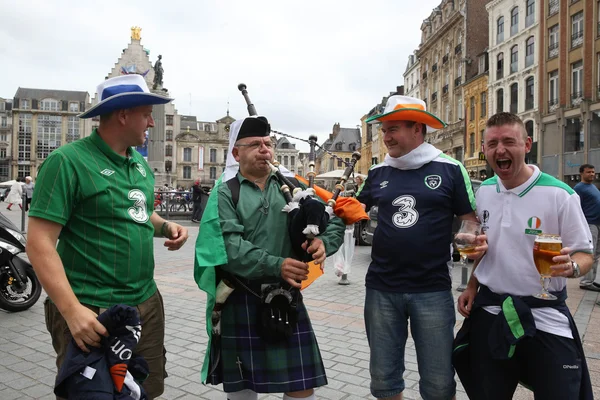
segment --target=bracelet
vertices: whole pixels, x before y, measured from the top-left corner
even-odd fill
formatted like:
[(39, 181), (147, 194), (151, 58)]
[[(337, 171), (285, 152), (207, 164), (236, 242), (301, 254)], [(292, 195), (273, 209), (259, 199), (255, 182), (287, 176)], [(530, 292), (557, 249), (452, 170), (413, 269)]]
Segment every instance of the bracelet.
[(162, 225), (160, 232), (163, 237), (169, 238), (168, 233), (166, 230), (167, 226), (168, 226), (168, 222), (166, 220)]

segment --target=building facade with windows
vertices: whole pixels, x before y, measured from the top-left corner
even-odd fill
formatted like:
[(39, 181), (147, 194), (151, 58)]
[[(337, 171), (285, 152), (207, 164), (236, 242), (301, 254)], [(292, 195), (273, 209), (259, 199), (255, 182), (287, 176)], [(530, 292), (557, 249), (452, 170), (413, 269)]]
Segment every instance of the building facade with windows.
[(540, 60), (538, 94), (540, 101), (540, 142), (541, 166), (544, 171), (572, 185), (576, 184), (579, 179), (579, 166), (585, 163), (600, 166), (600, 0), (543, 0), (539, 2), (540, 42), (538, 54)]
[(273, 137), (273, 140), (275, 144), (274, 155), (276, 160), (283, 166), (287, 169), (295, 174), (298, 173), (297, 166), (297, 161), (299, 157), (299, 150), (296, 149), (296, 146), (285, 137), (281, 135), (279, 138)]
[(62, 145), (89, 135), (91, 131), (91, 120), (82, 120), (76, 116), (89, 107), (90, 100), (88, 92), (21, 88), (19, 87), (13, 99), (12, 112), (12, 133), (10, 153), (11, 161), (11, 179), (28, 176), (36, 177), (39, 166), (48, 156), (53, 151)]
[(405, 95), (417, 98), (421, 98), (420, 85), (421, 74), (420, 63), (415, 50), (414, 54), (409, 55), (408, 62), (406, 70), (403, 75), (404, 79), (404, 87)]
[(12, 100), (0, 98), (0, 181), (6, 181), (11, 179), (11, 158), (12, 128), (13, 123), (12, 116)]
[(538, 88), (539, 82), (538, 75), (539, 43), (539, 9), (541, 5), (539, 0), (496, 0), (489, 3), (486, 8), (489, 14), (489, 58), (490, 62), (489, 83), (489, 116), (503, 111), (517, 114), (524, 121), (528, 135), (533, 139), (532, 151), (527, 155), (527, 163), (539, 164), (539, 158), (538, 146), (539, 140)]
[(488, 109), (487, 102), (488, 70), (485, 71), (466, 82), (463, 87), (465, 99), (466, 109), (465, 122), (466, 130), (464, 159), (463, 163), (471, 179), (478, 179), (482, 180), (487, 178), (486, 163), (485, 158), (482, 158), (482, 151), (483, 134), (485, 129), (488, 116)]
[[(352, 153), (356, 151), (360, 151), (361, 143), (361, 134), (359, 128), (341, 128), (339, 123), (335, 123), (332, 129), (332, 132), (322, 146), (331, 153), (319, 149), (316, 153), (316, 163), (315, 167), (317, 175), (323, 173), (346, 168), (345, 162), (350, 162)], [(330, 153), (335, 154), (334, 158)]]
[(173, 186), (182, 186), (188, 189), (196, 179), (201, 178), (201, 186), (212, 187), (224, 170), (227, 158), (229, 141), (229, 126), (236, 120), (228, 115), (216, 121), (198, 121), (195, 116), (180, 116), (180, 123), (181, 131), (176, 137), (171, 151), (176, 151), (175, 156), (177, 163), (176, 177)]

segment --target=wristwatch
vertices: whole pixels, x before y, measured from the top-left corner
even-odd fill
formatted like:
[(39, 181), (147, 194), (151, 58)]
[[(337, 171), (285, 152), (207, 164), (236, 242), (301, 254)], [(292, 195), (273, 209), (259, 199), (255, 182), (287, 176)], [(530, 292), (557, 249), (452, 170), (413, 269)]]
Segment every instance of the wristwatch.
[(571, 261), (573, 269), (573, 276), (572, 274), (571, 278), (579, 278), (581, 274), (580, 268), (578, 264), (574, 261), (573, 260)]

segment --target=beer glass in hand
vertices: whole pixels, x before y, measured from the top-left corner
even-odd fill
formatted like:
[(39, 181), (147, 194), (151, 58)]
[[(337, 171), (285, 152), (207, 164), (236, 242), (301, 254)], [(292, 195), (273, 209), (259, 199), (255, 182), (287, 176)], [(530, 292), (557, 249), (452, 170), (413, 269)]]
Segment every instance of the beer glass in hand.
[(535, 265), (540, 275), (540, 280), (542, 287), (542, 292), (533, 295), (538, 299), (555, 300), (557, 297), (549, 293), (547, 289), (550, 282), (552, 273), (551, 266), (556, 264), (552, 261), (553, 257), (560, 255), (560, 251), (562, 247), (562, 241), (560, 236), (555, 234), (540, 234), (535, 239), (533, 251), (533, 256)]
[(454, 240), (455, 245), (461, 256), (461, 263), (466, 266), (468, 255), (476, 253), (477, 241), (477, 236), (481, 234), (481, 224), (475, 221), (463, 220), (460, 229), (456, 234)]

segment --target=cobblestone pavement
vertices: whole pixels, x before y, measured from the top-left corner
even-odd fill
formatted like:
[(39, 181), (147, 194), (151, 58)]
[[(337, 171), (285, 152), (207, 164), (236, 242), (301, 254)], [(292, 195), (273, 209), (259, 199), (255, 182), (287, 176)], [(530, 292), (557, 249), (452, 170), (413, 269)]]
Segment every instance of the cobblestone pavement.
[[(363, 320), (364, 278), (370, 259), (370, 247), (357, 247), (350, 275), (351, 286), (338, 285), (329, 260), (327, 272), (303, 293), (318, 338), (329, 380), (328, 386), (316, 390), (317, 397), (332, 400), (370, 398), (368, 365), (369, 355)], [(197, 287), (193, 279), (193, 257), (198, 228), (190, 223), (190, 240), (182, 250), (168, 253), (162, 245), (162, 240), (155, 240), (156, 268), (156, 280), (165, 301), (167, 322), (166, 343), (168, 354), (166, 389), (160, 399), (226, 399), (221, 389), (200, 384), (200, 369), (207, 341), (204, 319), (206, 297)], [(55, 375), (54, 352), (44, 323), (43, 306), (44, 293), (40, 301), (29, 310), (19, 313), (7, 313), (0, 311), (0, 400), (25, 399), (53, 399), (52, 390)], [(576, 281), (569, 281), (569, 295), (568, 304), (582, 333), (596, 398), (600, 398), (600, 307), (595, 306), (597, 293), (580, 290)], [(414, 345), (410, 337), (406, 347), (405, 399), (419, 399), (418, 384), (419, 376)], [(514, 399), (534, 399), (526, 389), (519, 388)], [(4, 212), (20, 228), (20, 211)], [(457, 266), (453, 271), (454, 289), (460, 284), (461, 269)], [(458, 400), (467, 398), (459, 383)], [(463, 319), (457, 312), (457, 328)], [(270, 395), (261, 398), (276, 399), (282, 397)], [(460, 292), (453, 291), (456, 299)]]

